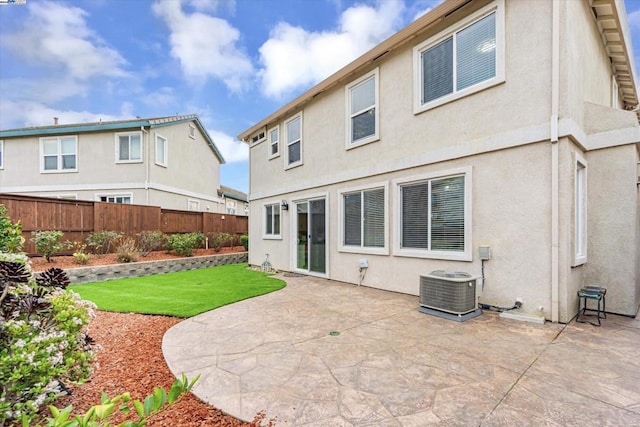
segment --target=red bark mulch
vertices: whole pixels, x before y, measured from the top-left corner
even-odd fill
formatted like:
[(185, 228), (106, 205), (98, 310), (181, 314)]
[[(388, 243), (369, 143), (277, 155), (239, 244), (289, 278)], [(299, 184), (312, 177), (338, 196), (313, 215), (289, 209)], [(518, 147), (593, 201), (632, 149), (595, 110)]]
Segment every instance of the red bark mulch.
[[(183, 320), (178, 318), (127, 313), (116, 313), (96, 311), (96, 317), (92, 319), (89, 325), (89, 336), (94, 339), (98, 348), (93, 366), (93, 371), (87, 382), (81, 385), (67, 385), (71, 391), (71, 395), (61, 397), (55, 402), (55, 406), (62, 408), (72, 404), (74, 408), (73, 414), (84, 414), (91, 406), (99, 404), (103, 390), (110, 398), (128, 391), (133, 399), (142, 400), (151, 393), (155, 386), (163, 387), (168, 390), (176, 379), (165, 364), (161, 348), (162, 337), (169, 328)], [(258, 413), (251, 422), (243, 422), (200, 400), (189, 392), (182, 400), (150, 419), (148, 426), (173, 427), (208, 426), (237, 427), (276, 426), (276, 420), (267, 420), (264, 413)], [(35, 272), (54, 267), (65, 269), (80, 267), (71, 256), (55, 256), (49, 264), (42, 258), (32, 257), (32, 267)], [(113, 264), (117, 264), (114, 253), (105, 255), (91, 255), (89, 266)], [(219, 252), (201, 249), (195, 250), (195, 256), (245, 251), (243, 247), (224, 248)], [(158, 250), (145, 257), (140, 257), (138, 261), (148, 261), (178, 257)], [(113, 425), (129, 419), (135, 420), (136, 416), (132, 415), (128, 418), (119, 413), (111, 419)], [(51, 415), (45, 410), (45, 416)]]

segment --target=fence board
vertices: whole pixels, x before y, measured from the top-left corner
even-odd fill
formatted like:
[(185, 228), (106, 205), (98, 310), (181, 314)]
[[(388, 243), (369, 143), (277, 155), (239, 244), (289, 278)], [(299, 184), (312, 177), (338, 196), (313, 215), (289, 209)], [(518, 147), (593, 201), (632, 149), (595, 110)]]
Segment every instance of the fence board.
[(14, 221), (21, 221), (25, 243), (25, 253), (35, 254), (35, 246), (30, 240), (32, 231), (59, 230), (65, 233), (63, 239), (82, 243), (90, 233), (102, 231), (116, 231), (132, 237), (143, 231), (154, 231), (159, 230), (166, 234), (197, 232), (207, 233), (224, 232), (231, 234), (248, 234), (248, 217), (234, 215), (165, 209), (155, 206), (134, 205), (76, 200), (54, 199), (53, 198), (0, 194), (0, 204), (6, 206), (9, 217)]

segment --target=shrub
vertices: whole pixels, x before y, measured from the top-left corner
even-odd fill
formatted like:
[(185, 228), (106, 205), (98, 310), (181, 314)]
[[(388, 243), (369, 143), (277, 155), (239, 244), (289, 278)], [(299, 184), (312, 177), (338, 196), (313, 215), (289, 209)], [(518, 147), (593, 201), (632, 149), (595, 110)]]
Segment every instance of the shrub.
[(240, 238), (240, 244), (245, 248), (243, 249), (248, 250), (249, 242), (249, 236), (247, 235), (241, 235)]
[(84, 265), (88, 264), (90, 257), (88, 253), (86, 253), (86, 245), (79, 242), (74, 242), (73, 245), (74, 250), (73, 254), (74, 262), (80, 265)]
[(223, 232), (214, 234), (211, 240), (211, 245), (215, 252), (219, 252), (223, 246), (228, 245), (232, 242), (233, 237), (228, 233)]
[(63, 231), (50, 230), (46, 231), (33, 231), (31, 235), (35, 236), (29, 240), (35, 243), (37, 253), (41, 255), (49, 262), (51, 262), (51, 257), (62, 250), (71, 248), (72, 244), (68, 241), (64, 242), (61, 241), (63, 235)]
[(160, 248), (162, 244), (163, 237), (163, 233), (160, 231), (144, 231), (137, 234), (138, 245), (141, 255), (145, 257), (151, 252)]
[(133, 262), (137, 261), (139, 253), (136, 243), (135, 239), (130, 237), (126, 237), (121, 239), (118, 244), (116, 250), (116, 258), (118, 262), (125, 263)]
[(122, 237), (122, 233), (111, 231), (102, 231), (100, 232), (92, 233), (88, 236), (86, 240), (87, 244), (95, 254), (104, 254), (112, 252), (113, 247), (116, 242)]
[(32, 274), (26, 255), (0, 253), (0, 425), (4, 425), (7, 420), (11, 423), (23, 419), (23, 425), (27, 425), (43, 404), (53, 401), (59, 390), (61, 381), (83, 381), (88, 377), (93, 354), (84, 328), (96, 307), (92, 303), (81, 300), (77, 294), (66, 290), (69, 280), (62, 270), (55, 268), (50, 269), (36, 276)]
[(162, 412), (178, 401), (190, 391), (200, 376), (200, 374), (189, 382), (184, 373), (181, 378), (176, 380), (169, 391), (159, 387), (154, 387), (153, 392), (142, 401), (131, 399), (130, 393), (126, 392), (111, 399), (103, 392), (101, 398), (101, 403), (90, 408), (85, 414), (70, 416), (74, 406), (68, 406), (61, 410), (53, 406), (48, 406), (54, 418), (47, 418), (47, 427), (69, 426), (90, 427), (107, 426), (111, 425), (109, 419), (111, 415), (117, 414), (116, 409), (125, 415), (134, 414), (138, 416), (138, 421), (131, 421), (124, 422), (119, 426), (138, 427), (146, 425), (151, 417)]
[(168, 252), (173, 251), (177, 254), (183, 256), (193, 256), (193, 249), (202, 246), (204, 243), (204, 237), (202, 233), (188, 233), (184, 234), (174, 234), (165, 236), (165, 247)]
[(7, 214), (7, 209), (4, 205), (0, 205), (0, 252), (15, 253), (22, 251), (25, 239), (22, 236), (22, 227), (20, 221), (13, 223)]

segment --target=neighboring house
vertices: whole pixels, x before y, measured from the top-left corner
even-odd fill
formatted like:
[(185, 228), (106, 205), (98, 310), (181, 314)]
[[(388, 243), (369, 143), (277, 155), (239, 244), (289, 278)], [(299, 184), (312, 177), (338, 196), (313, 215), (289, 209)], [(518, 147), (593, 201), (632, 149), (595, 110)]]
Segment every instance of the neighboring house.
[[(636, 316), (640, 301), (640, 213), (638, 187), (640, 132), (636, 112), (638, 98), (633, 48), (622, 0), (536, 1), (506, 0), (486, 1), (448, 0), (249, 129), (238, 137), (250, 145), (250, 264), (261, 264), (267, 253), (273, 267), (353, 283), (361, 281), (360, 259), (368, 261), (364, 285), (418, 296), (420, 275), (436, 270), (466, 272), (486, 278), (479, 299), (488, 305), (510, 306), (521, 297), (523, 315), (567, 323), (577, 313), (577, 290), (586, 285), (607, 286), (606, 311)], [(481, 264), (479, 246), (490, 246), (491, 259)]]
[(221, 213), (224, 213), (242, 216), (248, 216), (249, 207), (247, 194), (235, 189), (221, 185), (217, 195), (224, 200), (221, 206)]
[(224, 163), (223, 157), (196, 114), (166, 117), (105, 122), (57, 125), (36, 127), (0, 131), (0, 157), (2, 161), (0, 172), (0, 192), (40, 196), (159, 206), (170, 209), (219, 212), (224, 202), (217, 194), (220, 178), (220, 165)]

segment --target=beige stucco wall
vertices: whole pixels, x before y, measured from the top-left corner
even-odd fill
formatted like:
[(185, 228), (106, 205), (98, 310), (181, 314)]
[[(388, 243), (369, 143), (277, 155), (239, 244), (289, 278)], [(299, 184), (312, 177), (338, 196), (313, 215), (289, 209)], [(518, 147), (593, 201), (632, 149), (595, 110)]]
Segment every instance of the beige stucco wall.
[[(95, 200), (100, 195), (126, 194), (132, 196), (134, 204), (145, 204), (184, 210), (189, 209), (188, 200), (199, 201), (201, 211), (219, 212), (221, 200), (217, 196), (220, 163), (201, 133), (196, 129), (195, 138), (189, 138), (189, 123), (181, 123), (142, 131), (138, 128), (121, 131), (82, 133), (69, 133), (77, 136), (77, 172), (40, 173), (40, 137), (4, 138), (5, 167), (0, 172), (0, 192), (54, 197), (75, 195), (78, 199)], [(116, 143), (115, 134), (122, 132), (142, 132), (143, 146), (142, 161), (133, 163), (117, 163), (116, 158)], [(168, 163), (166, 168), (155, 163), (155, 137), (156, 133), (168, 139)]]
[(638, 193), (637, 178), (637, 165), (638, 159), (637, 150), (634, 144), (610, 149), (587, 152), (588, 170), (588, 227), (588, 261), (585, 267), (585, 278), (588, 283), (599, 284), (608, 288), (607, 297), (607, 310), (623, 314), (632, 315), (636, 314), (640, 300), (636, 262), (638, 258), (637, 252), (640, 239), (637, 226)]
[[(291, 240), (292, 212), (283, 212), (281, 240), (262, 239), (263, 205), (269, 203), (326, 194), (328, 206), (328, 278), (357, 284), (359, 258), (370, 260), (364, 285), (417, 295), (419, 275), (438, 269), (464, 271), (480, 275), (481, 266), (476, 252), (481, 244), (492, 248), (492, 259), (485, 263), (486, 282), (480, 301), (508, 307), (518, 298), (523, 298), (522, 312), (552, 317), (552, 287), (552, 151), (558, 149), (558, 277), (558, 321), (567, 322), (577, 313), (577, 289), (607, 279), (620, 267), (624, 278), (616, 287), (625, 289), (617, 296), (607, 296), (607, 310), (631, 315), (639, 303), (638, 233), (634, 230), (619, 242), (610, 235), (640, 228), (636, 187), (616, 191), (603, 201), (601, 193), (614, 183), (635, 182), (637, 155), (633, 129), (638, 130), (635, 114), (610, 107), (611, 92), (609, 60), (586, 2), (560, 2), (560, 137), (558, 143), (551, 143), (551, 88), (552, 2), (532, 1), (506, 1), (506, 47), (505, 82), (425, 112), (413, 114), (413, 47), (448, 25), (446, 21), (353, 76), (303, 106), (303, 165), (286, 171), (283, 156), (268, 160), (266, 142), (251, 146), (250, 264), (261, 264), (268, 252), (272, 265), (282, 270), (294, 270)], [(449, 261), (399, 256), (393, 245), (398, 209), (396, 179), (461, 167), (472, 168), (472, 261)], [(388, 209), (389, 255), (377, 255), (340, 252), (339, 191), (372, 183), (389, 185)], [(345, 85), (377, 67), (380, 74), (380, 140), (351, 150), (345, 149)], [(588, 263), (575, 266), (575, 156), (585, 158), (588, 164)], [(591, 134), (622, 130), (609, 145), (619, 147), (599, 149), (609, 144), (589, 139)], [(605, 228), (600, 226), (598, 217), (619, 212), (619, 202), (629, 210)], [(613, 249), (629, 250), (624, 256), (617, 258)]]

